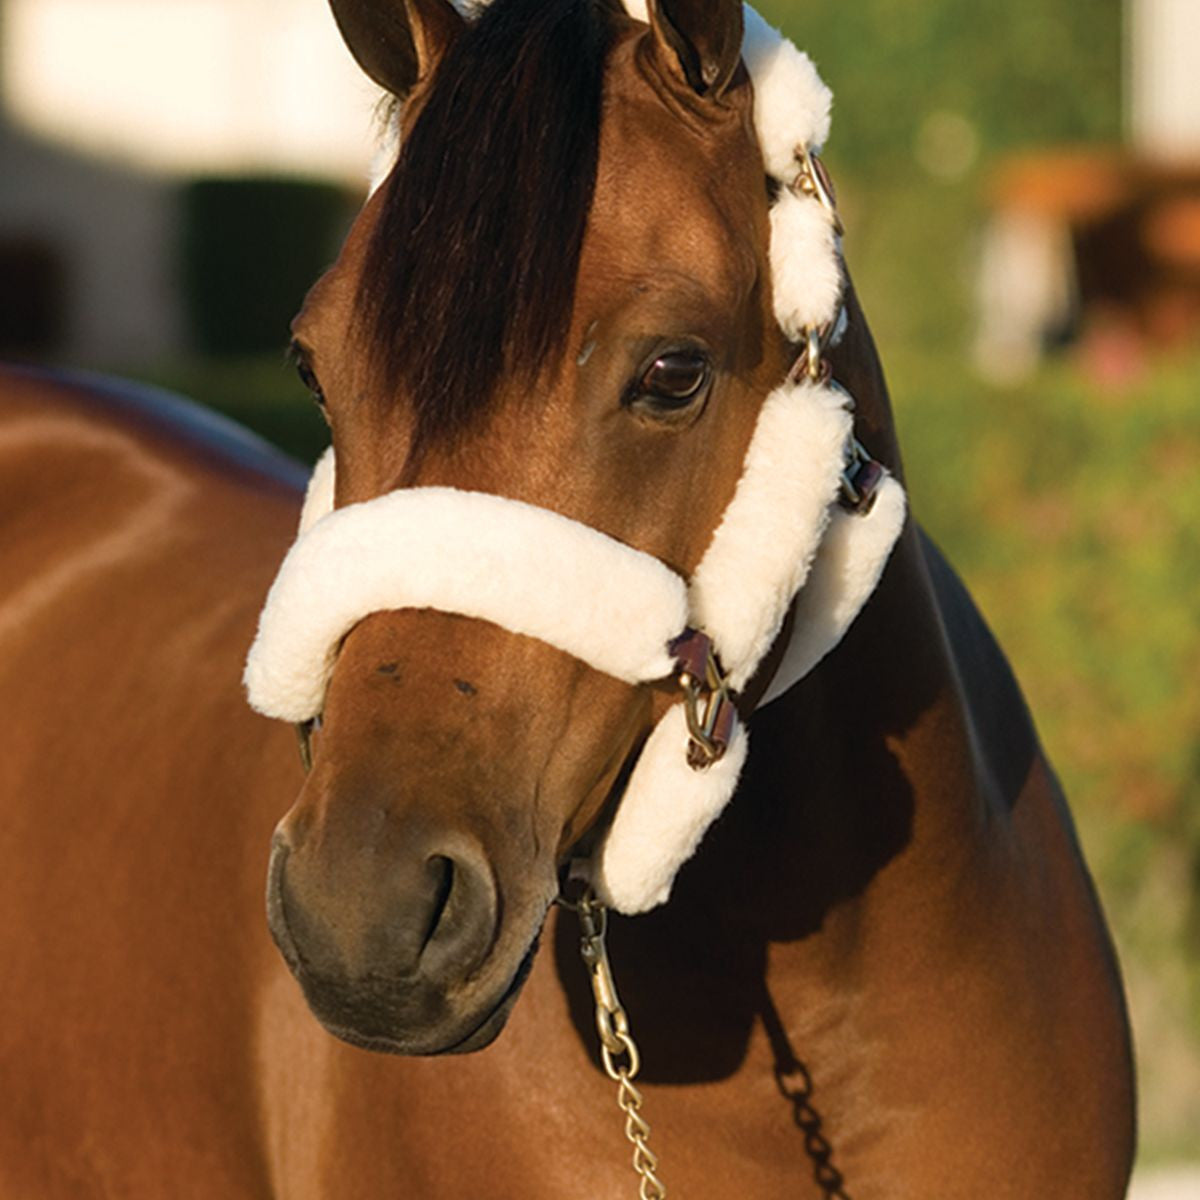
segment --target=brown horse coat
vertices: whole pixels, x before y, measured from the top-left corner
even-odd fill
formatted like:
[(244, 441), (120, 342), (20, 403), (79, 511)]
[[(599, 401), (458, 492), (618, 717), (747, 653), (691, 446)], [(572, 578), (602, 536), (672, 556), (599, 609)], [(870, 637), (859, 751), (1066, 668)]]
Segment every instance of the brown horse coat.
[[(622, 1197), (635, 1189), (612, 1086), (596, 1065), (590, 1001), (571, 920), (553, 912), (521, 996), (507, 995), (472, 1055), (398, 1059), (343, 1045), (321, 1030), (267, 934), (260, 893), (273, 826), (286, 814), (292, 932), (309, 944), (298, 967), (322, 1020), (358, 1022), (359, 987), (417, 931), (440, 939), (439, 916), (406, 917), (411, 892), (390, 890), (410, 845), (463, 844), (460, 875), (482, 846), (500, 899), (486, 960), (506, 980), (529, 949), (515, 927), (548, 903), (562, 858), (607, 805), (626, 753), (668, 698), (601, 678), (538, 643), (441, 613), (379, 613), (347, 638), (334, 678), (313, 774), (304, 780), (289, 731), (246, 710), (237, 679), (264, 592), (295, 528), (300, 477), (276, 456), (137, 390), (13, 371), (0, 381), (0, 685), (7, 709), (1, 771), (0, 1196), (65, 1197)], [(878, 591), (839, 649), (801, 684), (753, 718), (752, 756), (735, 802), (680, 875), (669, 906), (612, 926), (610, 952), (644, 1058), (646, 1109), (670, 1194), (694, 1197), (1121, 1197), (1132, 1157), (1132, 1081), (1120, 979), (1063, 801), (1007, 666), (960, 584), (914, 524), (905, 532)], [(598, 172), (568, 338), (573, 348), (600, 331), (587, 369), (573, 352), (544, 373), (553, 404), (514, 403), (511, 384), (455, 438), (419, 440), (403, 407), (385, 403), (350, 334), (357, 286), (384, 200), (376, 199), (296, 327), (318, 365), (338, 448), (340, 503), (406, 483), (459, 481), (557, 507), (689, 569), (732, 488), (754, 405), (788, 363), (762, 282), (765, 200), (744, 198), (757, 167), (733, 68), (723, 72), (730, 103), (713, 122), (665, 66), (662, 30), (621, 25), (610, 50)], [(730, 347), (703, 413), (672, 435), (588, 405), (628, 369), (607, 328), (635, 321), (704, 328), (708, 344)], [(852, 297), (850, 335), (835, 354), (835, 373), (857, 399), (859, 436), (898, 470), (886, 392), (867, 328)], [(686, 236), (663, 243), (663, 204), (697, 171), (729, 183)], [(435, 1050), (449, 1044), (450, 1016), (411, 1007), (394, 979), (378, 985)], [(452, 1019), (486, 1017), (488, 965), (453, 995)], [(429, 71), (444, 11), (412, 39)], [(693, 27), (700, 62), (729, 53)], [(729, 257), (750, 230), (759, 249)], [(649, 259), (679, 267), (644, 277)]]
[[(262, 723), (240, 704), (236, 674), (271, 567), (291, 535), (298, 493), (268, 455), (251, 464), (138, 407), (74, 386), (11, 374), (4, 379), (3, 462), (3, 685), (9, 714), (3, 759), (5, 975), (0, 1063), (12, 1087), (0, 1133), (3, 1194), (18, 1196), (628, 1195), (630, 1185), (609, 1084), (593, 1063), (588, 999), (569, 921), (543, 950), (505, 1033), (490, 1049), (462, 1059), (399, 1060), (339, 1046), (316, 1026), (265, 933), (260, 896), (267, 840), (301, 780), (289, 731)], [(654, 1139), (678, 1195), (817, 1195), (802, 1133), (774, 1081), (777, 1067), (795, 1087), (803, 1059), (816, 1111), (849, 1195), (1120, 1196), (1130, 1155), (1130, 1088), (1124, 1024), (1114, 966), (1064, 810), (1002, 659), (948, 568), (914, 532), (839, 656), (755, 722), (755, 754), (743, 794), (682, 877), (669, 907), (614, 927), (614, 961), (645, 1057)]]

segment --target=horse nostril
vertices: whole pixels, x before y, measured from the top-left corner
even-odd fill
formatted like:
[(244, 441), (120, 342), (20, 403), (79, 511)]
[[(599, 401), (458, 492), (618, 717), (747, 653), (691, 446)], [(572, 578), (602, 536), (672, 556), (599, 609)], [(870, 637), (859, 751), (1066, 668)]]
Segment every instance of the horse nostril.
[(478, 967), (491, 951), (497, 937), (498, 900), (494, 879), (482, 853), (474, 853), (472, 848), (456, 846), (454, 856), (443, 854), (430, 855), (426, 862), (428, 894), (427, 924), (419, 953), (421, 973), (432, 977), (460, 977)]
[(431, 982), (459, 980), (479, 968), (493, 948), (498, 934), (499, 901), (494, 878), (482, 848), (470, 842), (448, 846), (415, 837), (391, 854), (365, 851), (332, 861), (306, 840), (297, 845), (278, 833), (273, 840), (267, 883), (268, 925), (275, 942), (293, 971), (327, 980), (401, 979)]
[(287, 962), (294, 967), (297, 960), (297, 954), (286, 917), (283, 884), (283, 875), (290, 849), (286, 840), (277, 829), (272, 838), (267, 879), (266, 900), (268, 927), (274, 941)]
[(455, 875), (454, 860), (443, 855), (433, 855), (426, 861), (426, 871), (430, 878), (433, 891), (428, 928), (421, 944), (421, 955), (433, 939), (444, 919), (454, 885)]

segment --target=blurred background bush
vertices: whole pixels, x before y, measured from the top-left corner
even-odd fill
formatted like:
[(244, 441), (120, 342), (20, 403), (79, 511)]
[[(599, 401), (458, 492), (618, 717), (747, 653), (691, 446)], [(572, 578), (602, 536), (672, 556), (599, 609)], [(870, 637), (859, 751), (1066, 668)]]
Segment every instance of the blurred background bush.
[[(1196, 400), (1200, 349), (1200, 3), (1176, 0), (762, 0), (762, 11), (812, 54), (836, 94), (834, 130), (827, 154), (847, 220), (846, 255), (889, 370), (915, 511), (956, 562), (1012, 659), (1069, 796), (1122, 956), (1139, 1049), (1143, 1161), (1200, 1156), (1200, 413)], [(10, 356), (107, 367), (169, 385), (237, 417), (309, 460), (325, 442), (325, 429), (282, 360), (287, 326), (307, 285), (332, 256), (360, 194), (375, 99), (344, 55), (322, 0), (0, 0), (5, 109), (0, 110), (0, 348)], [(97, 92), (95, 71), (111, 72), (111, 98)], [(148, 41), (129, 41), (133, 21)]]

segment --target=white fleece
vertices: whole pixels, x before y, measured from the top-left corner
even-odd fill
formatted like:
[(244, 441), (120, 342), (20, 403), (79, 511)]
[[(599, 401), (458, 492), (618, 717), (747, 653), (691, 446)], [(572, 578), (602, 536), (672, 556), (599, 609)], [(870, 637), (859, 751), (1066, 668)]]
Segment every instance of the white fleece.
[(802, 584), (825, 529), (838, 486), (843, 452), (853, 424), (843, 396), (831, 388), (805, 382), (782, 385), (764, 401), (736, 490), (688, 587), (694, 620), (712, 638), (735, 691), (743, 687), (777, 635), (791, 601)]
[(601, 901), (626, 914), (640, 913), (667, 901), (678, 868), (691, 857), (707, 829), (728, 803), (735, 790), (749, 745), (746, 730), (739, 725), (723, 758), (702, 771), (693, 770), (687, 763), (688, 732), (682, 704), (670, 707), (647, 739), (605, 840), (594, 855), (587, 874)]
[(802, 145), (818, 153), (828, 138), (831, 119), (832, 94), (809, 57), (768, 23), (750, 5), (745, 5), (742, 55), (755, 90), (755, 126), (767, 173), (785, 183), (793, 182), (799, 170), (795, 150)]
[[(733, 795), (746, 751), (745, 732), (740, 725), (724, 758), (700, 773), (686, 766), (687, 731), (681, 704), (669, 709), (644, 746), (607, 836), (594, 853), (587, 873), (599, 897), (616, 910), (632, 915), (666, 902), (675, 875)], [(876, 586), (905, 520), (905, 494), (889, 475), (880, 484), (871, 511), (863, 516), (835, 507), (807, 578), (795, 602), (795, 622), (788, 646), (760, 708), (787, 692), (838, 644)], [(760, 653), (746, 663), (750, 674), (760, 661)], [(762, 646), (765, 653), (778, 630)]]
[(775, 675), (758, 706), (762, 708), (787, 692), (835, 648), (874, 591), (902, 529), (906, 514), (906, 497), (903, 489), (890, 474), (880, 482), (872, 509), (866, 516), (835, 508), (807, 581), (795, 601), (795, 618), (788, 644)]
[(335, 451), (331, 444), (321, 455), (316, 462), (308, 485), (302, 507), (297, 536), (302, 536), (320, 519), (333, 511), (335, 491)]
[(404, 489), (337, 510), (319, 521), (293, 545), (270, 591), (243, 677), (251, 706), (268, 716), (299, 722), (319, 715), (339, 643), (354, 625), (371, 613), (404, 608), (430, 608), (487, 620), (519, 634), (536, 637), (630, 683), (670, 676), (675, 666), (666, 644), (687, 626), (687, 594), (683, 581), (660, 561), (562, 515), (500, 496), (445, 488)]
[(774, 311), (778, 323), (790, 341), (800, 341), (806, 328), (818, 328), (833, 319), (839, 308), (843, 285), (843, 279), (837, 237), (829, 214), (816, 198), (785, 191), (770, 208), (770, 256)]

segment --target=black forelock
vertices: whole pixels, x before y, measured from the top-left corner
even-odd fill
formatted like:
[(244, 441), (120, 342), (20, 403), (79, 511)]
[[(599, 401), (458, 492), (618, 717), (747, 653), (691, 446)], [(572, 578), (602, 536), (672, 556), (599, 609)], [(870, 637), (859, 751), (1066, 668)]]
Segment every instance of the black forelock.
[(595, 188), (604, 62), (612, 32), (605, 0), (496, 0), (454, 42), (438, 68), (423, 107), (404, 144), (382, 200), (382, 214), (370, 244), (362, 280), (363, 331), (390, 398), (402, 389), (416, 409), (418, 440), (459, 430), (489, 401), (505, 373), (531, 381), (566, 345), (583, 238)]

